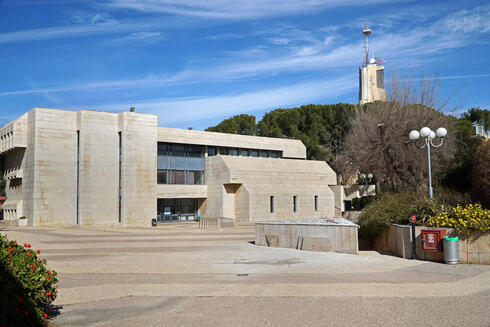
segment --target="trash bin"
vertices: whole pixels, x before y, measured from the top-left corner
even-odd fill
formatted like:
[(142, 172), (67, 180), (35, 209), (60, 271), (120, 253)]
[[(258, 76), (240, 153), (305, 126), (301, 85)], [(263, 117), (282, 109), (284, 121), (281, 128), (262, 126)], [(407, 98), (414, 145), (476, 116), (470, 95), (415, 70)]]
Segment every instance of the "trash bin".
[(459, 262), (458, 249), (458, 237), (451, 237), (445, 236), (443, 237), (444, 247), (444, 259), (447, 265), (448, 264), (458, 264)]
[(152, 221), (151, 222), (153, 227), (156, 227), (157, 225), (157, 219), (156, 218), (152, 218)]

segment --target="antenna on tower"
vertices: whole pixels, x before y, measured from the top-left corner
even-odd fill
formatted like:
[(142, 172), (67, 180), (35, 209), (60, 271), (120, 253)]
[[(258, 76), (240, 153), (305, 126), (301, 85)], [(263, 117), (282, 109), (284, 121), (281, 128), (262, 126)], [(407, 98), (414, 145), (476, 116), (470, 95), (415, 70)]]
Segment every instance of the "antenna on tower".
[(365, 49), (366, 63), (366, 67), (369, 63), (369, 53), (368, 42), (368, 38), (372, 31), (368, 28), (368, 24), (366, 21), (365, 26), (365, 27), (362, 32), (365, 37)]

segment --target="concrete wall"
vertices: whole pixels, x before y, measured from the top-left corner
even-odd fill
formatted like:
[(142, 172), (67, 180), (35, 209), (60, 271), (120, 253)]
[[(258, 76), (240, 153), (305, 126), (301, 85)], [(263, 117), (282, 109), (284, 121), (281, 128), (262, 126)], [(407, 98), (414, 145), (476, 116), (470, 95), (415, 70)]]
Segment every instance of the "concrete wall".
[(460, 263), (475, 264), (481, 264), (490, 265), (490, 233), (484, 233), (477, 231), (479, 232), (473, 232), (470, 236), (464, 237), (460, 237), (458, 244), (458, 248)]
[[(283, 159), (241, 157), (225, 156), (215, 156), (207, 159), (206, 177), (208, 189), (208, 198), (206, 210), (202, 213), (204, 217), (222, 217), (233, 218), (237, 221), (269, 221), (299, 219), (326, 218), (334, 216), (334, 196), (328, 185), (336, 182), (336, 176), (332, 169), (324, 162)], [(270, 196), (274, 196), (274, 211), (270, 213)], [(296, 213), (293, 209), (293, 196), (296, 196), (297, 206)], [(314, 207), (314, 197), (318, 195), (318, 211)]]
[[(373, 243), (373, 249), (379, 251), (385, 251), (393, 253), (403, 258), (412, 258), (412, 247), (411, 226), (407, 225), (403, 225), (391, 224)], [(421, 229), (434, 229), (438, 230), (441, 229), (446, 230), (448, 234), (454, 230), (450, 228), (435, 228), (423, 226), (416, 226), (416, 230), (415, 234), (416, 240), (416, 254), (418, 259), (423, 260), (443, 262), (443, 252), (428, 252), (422, 250), (421, 233)]]
[(331, 224), (327, 225), (283, 223), (255, 223), (255, 244), (261, 246), (292, 248), (301, 250), (331, 252), (338, 252), (358, 254), (358, 244), (357, 225), (347, 226)]
[(298, 140), (283, 139), (279, 138), (260, 137), (244, 135), (226, 134), (221, 133), (178, 129), (162, 127), (158, 127), (158, 142), (163, 142), (201, 145), (233, 147), (253, 149), (282, 151), (283, 157), (288, 158), (306, 159), (306, 149), (302, 142)]

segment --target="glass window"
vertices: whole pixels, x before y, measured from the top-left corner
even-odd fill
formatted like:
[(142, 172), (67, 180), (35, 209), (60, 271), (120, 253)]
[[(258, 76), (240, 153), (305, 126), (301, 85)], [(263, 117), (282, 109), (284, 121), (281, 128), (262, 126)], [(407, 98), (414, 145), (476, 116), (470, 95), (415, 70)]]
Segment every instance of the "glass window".
[(236, 148), (230, 148), (229, 154), (232, 156), (238, 156), (238, 149)]
[(188, 153), (189, 157), (202, 157), (204, 152), (204, 147), (199, 145), (188, 145)]
[(167, 170), (158, 170), (157, 175), (157, 183), (160, 184), (167, 184)]
[(316, 194), (314, 197), (314, 210), (317, 211), (318, 211), (318, 197)]
[(270, 196), (270, 213), (273, 213), (274, 211), (274, 196)]
[(248, 158), (249, 154), (249, 150), (247, 149), (241, 149), (241, 151), (240, 155), (243, 156), (247, 156)]
[(171, 144), (170, 149), (171, 147), (171, 151), (170, 151), (172, 156), (185, 156), (185, 145), (177, 144)]
[(229, 154), (228, 149), (227, 147), (220, 147), (219, 149), (220, 155), (227, 155)]
[(159, 142), (158, 145), (158, 155), (166, 155), (168, 150), (168, 145), (167, 143), (163, 143)]
[(263, 150), (260, 152), (260, 156), (263, 158), (267, 158), (268, 156), (268, 152), (267, 150)]
[(215, 156), (217, 154), (217, 150), (216, 147), (212, 146), (208, 146), (208, 156)]
[(251, 156), (254, 157), (259, 157), (259, 151), (257, 150), (251, 150)]
[(273, 158), (279, 158), (279, 152), (275, 151), (270, 151), (270, 157)]
[(185, 184), (185, 176), (184, 171), (174, 170), (172, 171), (171, 172), (171, 183), (174, 184)]
[(297, 206), (297, 200), (296, 202), (297, 196), (293, 196), (293, 212), (296, 212)]

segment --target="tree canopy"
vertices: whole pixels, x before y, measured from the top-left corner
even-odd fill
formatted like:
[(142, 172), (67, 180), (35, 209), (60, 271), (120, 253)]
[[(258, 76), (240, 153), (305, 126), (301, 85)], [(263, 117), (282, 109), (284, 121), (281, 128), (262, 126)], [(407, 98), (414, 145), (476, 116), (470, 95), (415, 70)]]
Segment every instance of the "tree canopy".
[(252, 115), (240, 114), (228, 119), (223, 120), (222, 122), (215, 126), (207, 128), (206, 131), (225, 133), (247, 135), (256, 135), (256, 117)]
[(479, 122), (483, 123), (483, 125), (486, 131), (490, 130), (490, 110), (483, 109), (472, 107), (474, 108), (471, 108), (467, 111), (462, 114), (461, 118), (465, 119), (472, 122)]

